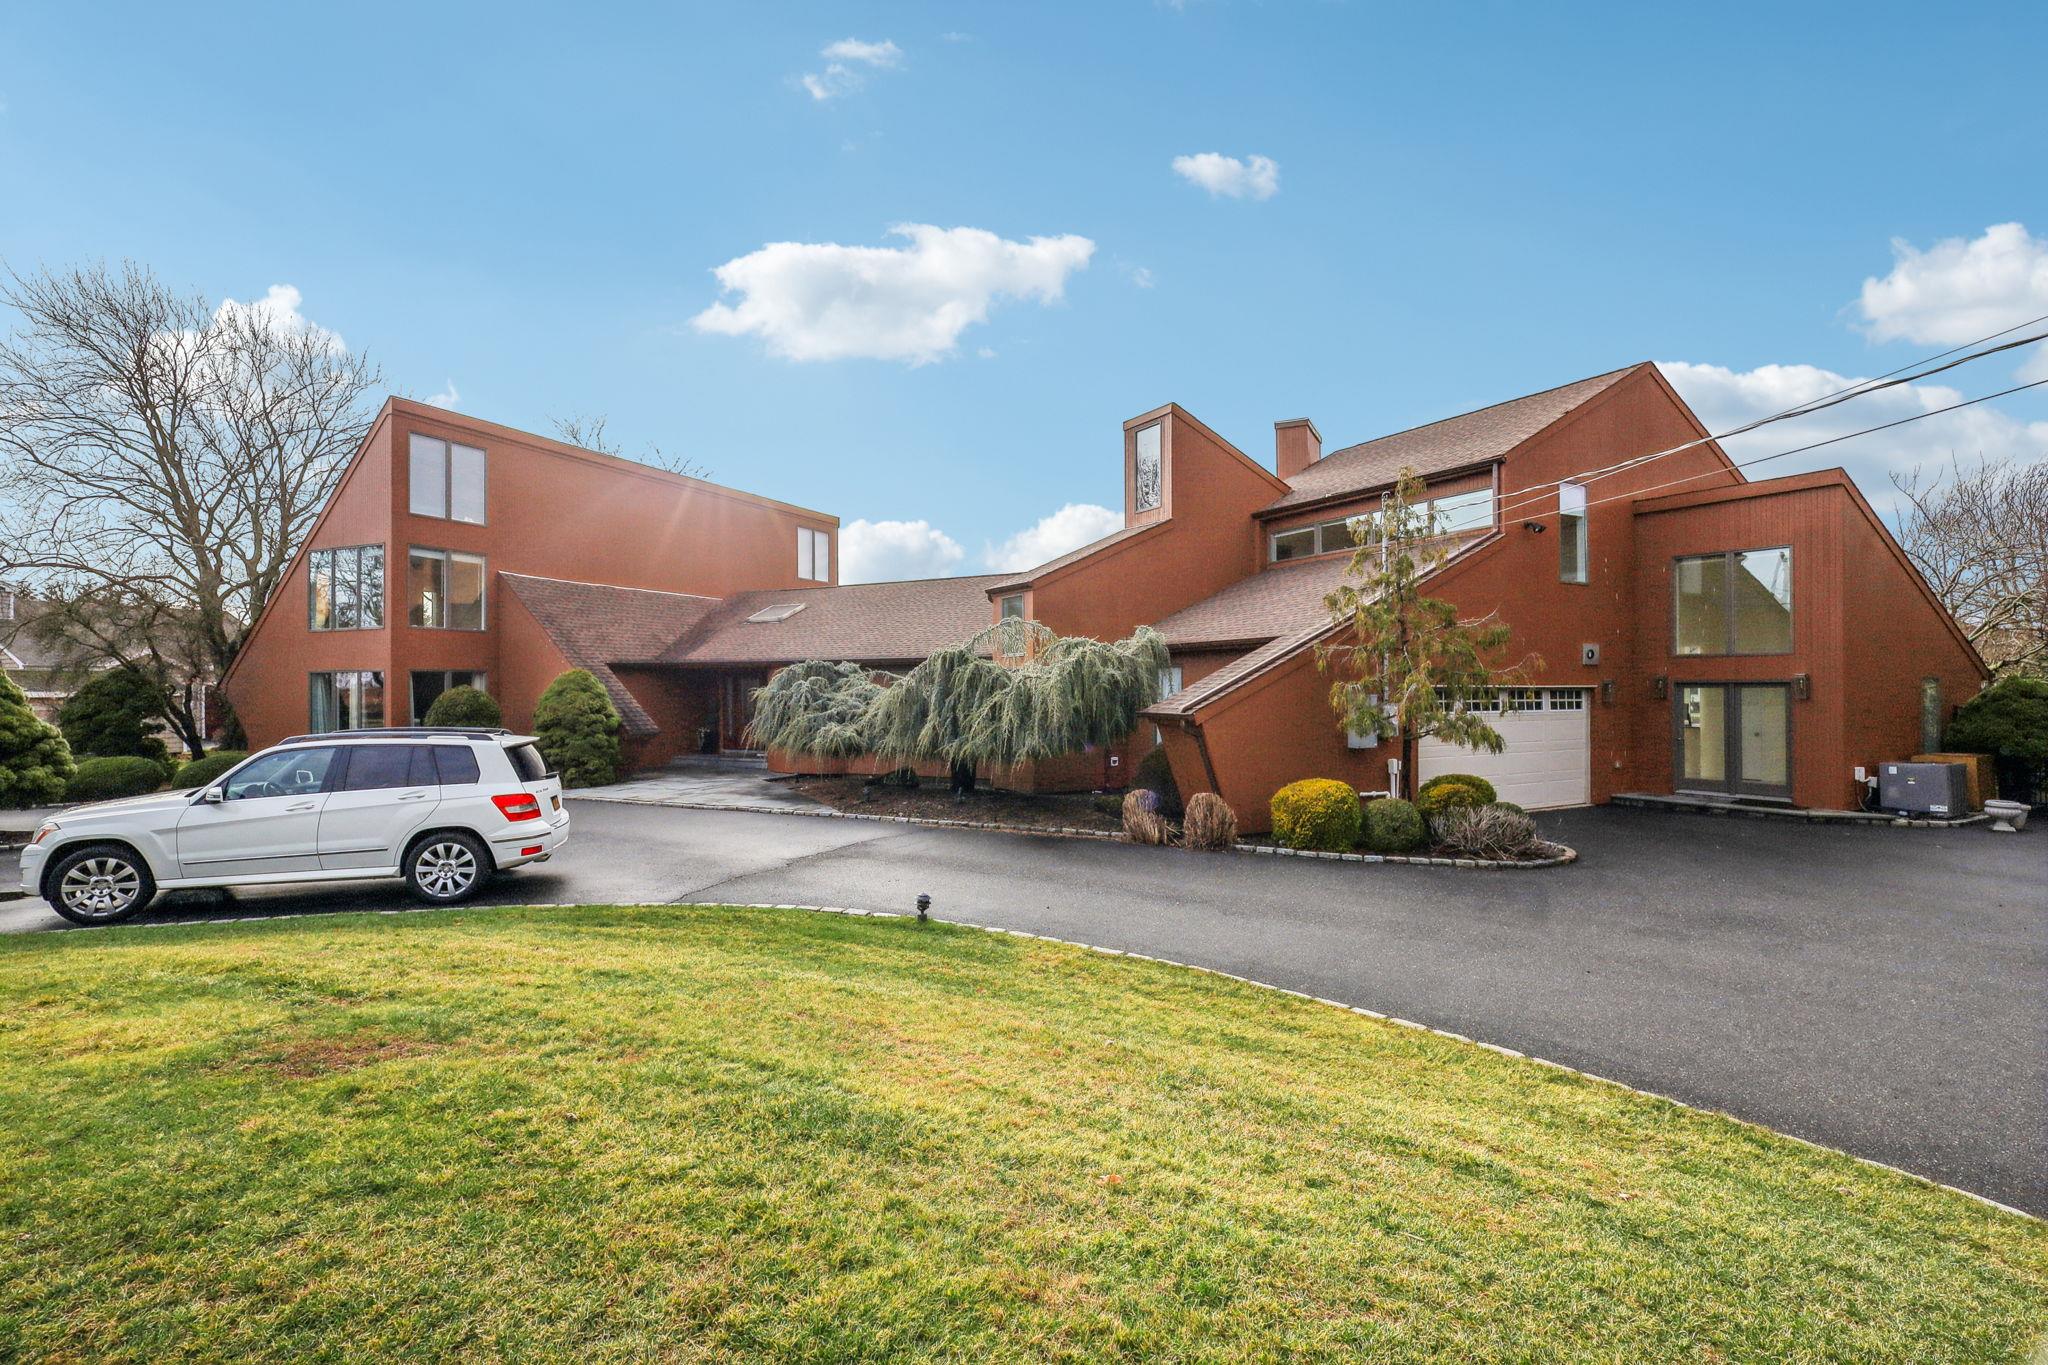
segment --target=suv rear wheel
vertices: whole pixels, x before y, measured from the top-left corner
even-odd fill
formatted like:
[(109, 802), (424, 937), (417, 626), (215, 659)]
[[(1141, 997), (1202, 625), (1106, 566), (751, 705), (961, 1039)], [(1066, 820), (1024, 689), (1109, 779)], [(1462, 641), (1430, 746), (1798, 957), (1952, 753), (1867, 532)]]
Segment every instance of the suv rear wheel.
[(79, 925), (106, 925), (126, 919), (146, 906), (156, 896), (156, 884), (144, 860), (128, 848), (115, 844), (90, 844), (63, 854), (46, 875), (45, 888), (51, 907), (64, 918)]
[(457, 831), (432, 833), (417, 841), (409, 852), (405, 868), (406, 879), (414, 894), (420, 899), (433, 904), (451, 904), (467, 899), (480, 889), (493, 870), (493, 863), (483, 843), (472, 835)]

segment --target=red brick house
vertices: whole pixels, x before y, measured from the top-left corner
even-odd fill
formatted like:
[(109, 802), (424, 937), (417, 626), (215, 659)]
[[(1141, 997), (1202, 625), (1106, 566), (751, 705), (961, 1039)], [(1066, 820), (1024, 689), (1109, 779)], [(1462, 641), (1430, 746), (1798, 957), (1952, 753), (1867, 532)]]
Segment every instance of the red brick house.
[[(1856, 803), (1853, 771), (1931, 747), (1949, 713), (1983, 684), (1986, 668), (1841, 470), (1752, 482), (1736, 469), (1652, 365), (1641, 364), (1325, 454), (1313, 423), (1276, 422), (1274, 467), (1262, 465), (1175, 404), (1123, 424), (1124, 529), (1026, 573), (836, 586), (836, 519), (400, 400), (389, 402), (278, 598), (269, 605), (227, 684), (254, 742), (322, 725), (395, 723), (421, 713), (436, 687), (479, 675), (514, 725), (528, 724), (537, 693), (563, 667), (590, 667), (619, 703), (635, 764), (742, 744), (750, 694), (778, 665), (816, 657), (900, 667), (1013, 613), (1062, 633), (1114, 637), (1153, 623), (1173, 651), (1166, 693), (1126, 744), (998, 778), (1041, 788), (1118, 787), (1136, 755), (1163, 742), (1183, 791), (1217, 790), (1257, 829), (1273, 790), (1303, 776), (1337, 776), (1364, 790), (1388, 790), (1393, 749), (1344, 735), (1329, 709), (1315, 647), (1336, 637), (1322, 602), (1350, 562), (1348, 519), (1372, 511), (1402, 468), (1416, 470), (1454, 538), (1431, 589), (1475, 618), (1496, 611), (1514, 630), (1514, 651), (1541, 654), (1541, 672), (1499, 699), (1507, 752), (1483, 757), (1424, 740), (1413, 780), (1441, 771), (1479, 771), (1530, 808), (1602, 802), (1621, 791), (1703, 791), (1837, 809)], [(1611, 466), (1682, 445), (1690, 448), (1617, 471)], [(779, 769), (818, 765), (778, 753)]]

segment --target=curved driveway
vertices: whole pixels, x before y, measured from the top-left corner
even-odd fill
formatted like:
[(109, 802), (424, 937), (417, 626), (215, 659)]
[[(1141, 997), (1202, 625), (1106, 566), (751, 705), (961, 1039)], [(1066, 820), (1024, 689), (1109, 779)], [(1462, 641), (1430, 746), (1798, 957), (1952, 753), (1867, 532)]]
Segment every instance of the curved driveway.
[[(907, 911), (920, 891), (934, 896), (934, 914), (1194, 962), (1495, 1042), (1921, 1173), (2041, 1214), (2048, 1214), (2048, 831), (1862, 829), (1599, 809), (1542, 817), (1546, 831), (1583, 851), (1579, 865), (1538, 873), (1480, 872), (1188, 853), (1107, 843), (775, 815), (576, 802), (577, 837), (557, 862), (508, 877), (491, 894), (498, 902), (718, 901), (823, 904)], [(150, 921), (406, 906), (395, 886), (353, 886), (180, 899), (157, 910)], [(0, 929), (25, 930), (61, 924), (37, 901), (0, 906)]]

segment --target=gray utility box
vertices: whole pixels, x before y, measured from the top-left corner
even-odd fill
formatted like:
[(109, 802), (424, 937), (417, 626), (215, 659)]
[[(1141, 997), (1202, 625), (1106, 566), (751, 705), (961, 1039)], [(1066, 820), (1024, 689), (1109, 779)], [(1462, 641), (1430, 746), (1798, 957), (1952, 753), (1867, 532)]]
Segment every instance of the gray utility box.
[(1878, 804), (1882, 809), (1900, 814), (1957, 818), (1969, 813), (1966, 770), (1962, 764), (1928, 763), (1891, 763), (1881, 765)]

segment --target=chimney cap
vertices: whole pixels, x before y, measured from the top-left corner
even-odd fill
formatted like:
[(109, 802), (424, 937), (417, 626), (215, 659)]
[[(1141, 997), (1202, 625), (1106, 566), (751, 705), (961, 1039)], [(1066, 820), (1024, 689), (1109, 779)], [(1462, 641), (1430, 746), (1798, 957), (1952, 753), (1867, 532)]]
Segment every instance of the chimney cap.
[(1276, 431), (1286, 428), (1305, 425), (1320, 444), (1321, 439), (1320, 433), (1312, 419), (1304, 417), (1300, 418), (1279, 420), (1274, 423)]

